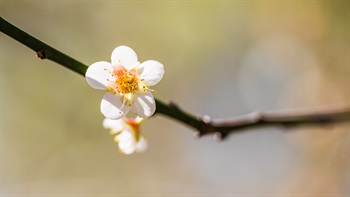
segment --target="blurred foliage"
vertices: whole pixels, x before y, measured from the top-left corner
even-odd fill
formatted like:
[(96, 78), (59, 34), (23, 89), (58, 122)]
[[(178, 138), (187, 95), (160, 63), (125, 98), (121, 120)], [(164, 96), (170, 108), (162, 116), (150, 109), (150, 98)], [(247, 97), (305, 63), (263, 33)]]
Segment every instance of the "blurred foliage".
[[(198, 140), (193, 140), (191, 130), (168, 119), (158, 116), (145, 122), (142, 128), (148, 136), (150, 147), (146, 153), (127, 156), (118, 153), (117, 146), (102, 125), (99, 103), (103, 94), (90, 88), (82, 77), (52, 62), (38, 60), (30, 49), (1, 34), (1, 161), (2, 195), (173, 195), (345, 195), (349, 193), (349, 124), (297, 129), (289, 131), (284, 128), (269, 128), (233, 135), (226, 141), (217, 143), (208, 137)], [(172, 99), (190, 112), (197, 114), (208, 114), (215, 118), (232, 116), (247, 113), (257, 109), (272, 110), (349, 102), (349, 1), (131, 1), (34, 1), (2, 0), (1, 5), (1, 16), (54, 47), (87, 64), (102, 60), (109, 61), (112, 50), (119, 45), (131, 46), (138, 54), (141, 62), (152, 58), (165, 64), (166, 73), (163, 80), (157, 87), (156, 97), (160, 99)]]

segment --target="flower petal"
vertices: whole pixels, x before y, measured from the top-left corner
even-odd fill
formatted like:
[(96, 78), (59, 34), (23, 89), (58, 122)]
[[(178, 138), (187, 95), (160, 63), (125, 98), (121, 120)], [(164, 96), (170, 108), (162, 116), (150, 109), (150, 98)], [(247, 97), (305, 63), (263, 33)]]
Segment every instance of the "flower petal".
[(142, 152), (146, 151), (146, 150), (148, 146), (148, 144), (145, 138), (143, 137), (145, 136), (141, 136), (139, 140), (136, 145), (136, 151), (138, 152)]
[(124, 66), (127, 70), (129, 70), (133, 68), (138, 63), (138, 59), (137, 55), (135, 51), (129, 47), (125, 46), (117, 46), (113, 51), (111, 57), (111, 62), (113, 66), (120, 65)]
[(138, 69), (140, 79), (144, 79), (146, 85), (151, 86), (152, 86), (158, 83), (162, 78), (164, 74), (164, 66), (160, 63), (156, 61), (152, 60), (147, 60), (149, 61), (146, 61), (141, 64), (140, 65)]
[(89, 85), (94, 88), (97, 89), (102, 89), (102, 90), (106, 89), (107, 83), (108, 85), (108, 80), (112, 80), (111, 81), (115, 78), (110, 74), (113, 72), (113, 68), (111, 64), (109, 62), (101, 61), (99, 62), (93, 63), (93, 64), (89, 66), (85, 74), (86, 79)]
[(145, 118), (149, 117), (153, 115), (155, 111), (155, 101), (153, 96), (151, 92), (148, 92), (144, 94), (135, 94), (134, 100), (131, 107), (131, 111), (135, 113), (139, 116), (143, 118)]
[(118, 142), (128, 142), (126, 141), (130, 142), (128, 141), (132, 142), (134, 139), (133, 133), (130, 131), (126, 129), (124, 130), (120, 133), (120, 134), (115, 137)]
[(105, 118), (103, 122), (103, 127), (106, 129), (110, 129), (117, 133), (123, 130), (125, 126), (125, 123), (123, 119), (112, 120), (112, 119)]
[(125, 130), (119, 135), (117, 136), (116, 137), (118, 141), (118, 144), (120, 151), (126, 154), (130, 154), (134, 152), (136, 148), (136, 142), (133, 135), (129, 132)]
[(119, 145), (119, 150), (123, 153), (128, 155), (133, 153), (134, 152), (136, 148), (135, 144), (128, 142), (119, 142), (118, 147)]
[(112, 119), (119, 119), (125, 116), (129, 110), (130, 108), (129, 106), (125, 105), (123, 105), (122, 98), (119, 94), (115, 95), (110, 93), (106, 93), (103, 98), (100, 105), (102, 114), (107, 118)]

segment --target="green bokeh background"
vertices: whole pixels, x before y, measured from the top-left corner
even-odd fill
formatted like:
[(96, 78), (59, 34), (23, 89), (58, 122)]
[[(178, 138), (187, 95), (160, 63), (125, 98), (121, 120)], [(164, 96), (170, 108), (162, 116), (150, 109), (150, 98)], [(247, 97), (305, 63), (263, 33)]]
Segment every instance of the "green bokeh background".
[[(191, 129), (160, 115), (145, 122), (142, 126), (150, 145), (147, 152), (128, 156), (120, 154), (110, 135), (102, 127), (103, 118), (99, 108), (104, 92), (90, 88), (83, 77), (53, 62), (36, 59), (34, 51), (1, 33), (1, 196), (22, 195), (41, 196), (78, 195), (102, 196), (107, 195), (126, 196), (205, 195), (209, 196), (230, 195), (349, 195), (350, 135), (348, 123), (318, 127), (308, 127), (290, 130), (283, 128), (265, 128), (231, 135), (227, 140), (217, 143), (209, 135), (198, 140), (193, 138)], [(157, 98), (163, 100), (171, 99), (189, 112), (196, 114), (206, 114), (214, 118), (221, 118), (244, 114), (257, 110), (275, 110), (343, 103), (349, 103), (349, 1), (33, 1), (1, 0), (1, 16), (34, 36), (88, 65), (98, 61), (109, 61), (112, 50), (119, 45), (131, 46), (137, 53), (140, 61), (152, 59), (163, 62), (166, 72), (162, 81), (155, 88)]]

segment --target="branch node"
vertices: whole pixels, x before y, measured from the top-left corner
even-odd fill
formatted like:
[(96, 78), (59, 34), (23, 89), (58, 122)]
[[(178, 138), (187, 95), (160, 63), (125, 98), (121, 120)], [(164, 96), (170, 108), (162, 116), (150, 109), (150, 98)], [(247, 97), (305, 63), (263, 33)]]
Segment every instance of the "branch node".
[(37, 58), (41, 59), (41, 60), (46, 58), (46, 54), (45, 50), (41, 50), (37, 52), (36, 55)]
[(177, 105), (179, 104), (177, 104), (173, 101), (172, 100), (168, 100), (168, 102), (169, 106), (179, 111), (180, 107)]
[(261, 121), (264, 117), (264, 113), (260, 111), (256, 111), (252, 113), (251, 114), (251, 122), (253, 123)]
[(196, 130), (193, 134), (193, 137), (196, 139), (198, 139), (202, 136), (201, 132), (197, 131)]
[(222, 141), (223, 139), (224, 138), (222, 133), (220, 132), (215, 132), (213, 136), (214, 140), (217, 141)]
[(211, 123), (211, 119), (210, 116), (206, 115), (204, 115), (200, 117), (202, 121), (206, 124), (210, 124)]

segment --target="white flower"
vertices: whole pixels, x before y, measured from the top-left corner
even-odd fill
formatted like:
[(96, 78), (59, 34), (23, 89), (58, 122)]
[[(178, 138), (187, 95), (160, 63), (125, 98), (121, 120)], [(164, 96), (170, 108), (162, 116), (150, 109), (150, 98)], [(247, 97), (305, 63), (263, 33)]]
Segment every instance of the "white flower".
[(103, 124), (104, 128), (109, 129), (110, 129), (110, 134), (112, 135), (117, 134), (114, 138), (114, 140), (118, 143), (119, 149), (122, 153), (127, 154), (131, 154), (136, 151), (137, 152), (142, 152), (146, 150), (147, 148), (147, 142), (144, 136), (140, 131), (139, 127), (141, 122), (142, 122), (143, 118), (138, 117), (134, 119), (124, 117), (121, 119), (113, 120), (106, 118), (104, 119)]
[(155, 111), (155, 101), (151, 92), (154, 91), (148, 87), (155, 85), (162, 79), (164, 72), (164, 68), (162, 64), (153, 60), (149, 60), (142, 63), (138, 62), (138, 58), (134, 50), (126, 46), (119, 46), (113, 50), (111, 57), (111, 63), (103, 61), (97, 62), (89, 66), (85, 75), (87, 81), (90, 86), (96, 89), (106, 90), (107, 91), (101, 103), (101, 111), (107, 119), (117, 119), (121, 118), (127, 114), (129, 110), (144, 118), (152, 116)]

